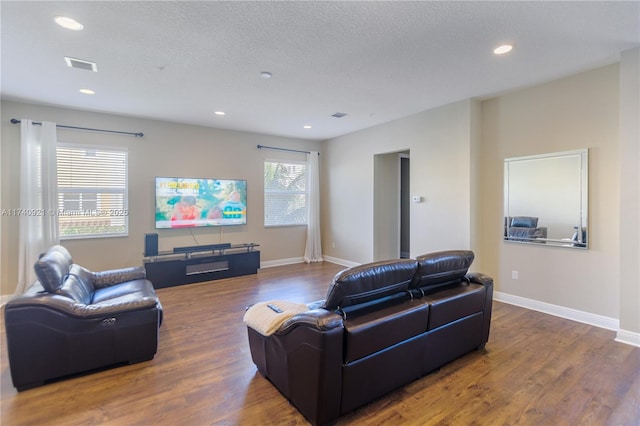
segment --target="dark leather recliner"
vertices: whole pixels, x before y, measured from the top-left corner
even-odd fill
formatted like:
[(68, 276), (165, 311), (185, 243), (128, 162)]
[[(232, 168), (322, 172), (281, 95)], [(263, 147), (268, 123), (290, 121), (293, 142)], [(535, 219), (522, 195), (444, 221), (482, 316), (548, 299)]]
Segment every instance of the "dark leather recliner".
[(527, 241), (544, 242), (544, 240), (538, 240), (547, 238), (547, 227), (538, 227), (538, 217), (522, 216), (517, 216), (508, 218), (508, 227), (506, 233), (507, 240), (518, 241)]
[[(245, 315), (252, 358), (258, 369), (312, 424), (326, 424), (390, 391), (422, 376), (472, 350), (483, 347), (488, 340), (492, 305), (493, 280), (486, 275), (467, 272), (475, 256), (470, 250), (438, 252), (421, 256), (415, 260), (401, 259), (370, 263), (347, 269), (337, 274), (329, 287), (326, 300), (308, 304), (309, 310), (295, 314), (283, 322), (273, 334), (263, 335), (251, 326), (252, 308)], [(277, 300), (270, 303), (277, 308)]]
[(152, 359), (157, 350), (159, 328), (162, 320), (162, 307), (151, 282), (145, 279), (145, 269), (137, 267), (100, 272), (92, 272), (72, 262), (69, 252), (63, 246), (52, 246), (34, 265), (38, 280), (22, 294), (9, 301), (5, 307), (5, 325), (10, 368), (13, 384), (20, 391), (41, 385), (50, 380), (81, 372), (124, 363), (134, 363)]

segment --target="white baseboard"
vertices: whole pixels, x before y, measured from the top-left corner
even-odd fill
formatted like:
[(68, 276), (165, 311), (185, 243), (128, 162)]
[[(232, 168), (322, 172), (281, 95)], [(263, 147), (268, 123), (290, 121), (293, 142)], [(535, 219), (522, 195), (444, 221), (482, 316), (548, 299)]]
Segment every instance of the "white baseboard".
[(627, 344), (638, 347), (640, 347), (640, 333), (632, 332), (624, 330), (618, 330), (616, 336), (615, 341)]
[(616, 341), (636, 346), (640, 346), (640, 333), (636, 333), (623, 330), (620, 330), (618, 319), (590, 313), (535, 300), (509, 294), (497, 291), (494, 291), (494, 300), (560, 317), (571, 320), (615, 331), (617, 332)]
[(361, 265), (358, 263), (330, 256), (324, 256), (325, 261), (340, 265), (347, 267), (352, 267)]
[(619, 320), (617, 319), (603, 316), (543, 302), (497, 291), (494, 291), (494, 299), (498, 301), (526, 308), (567, 319), (615, 331), (619, 330)]
[[(266, 268), (300, 263), (304, 263), (304, 257), (297, 257), (295, 258), (291, 258), (274, 260), (270, 261), (261, 262), (260, 267), (262, 268)], [(324, 261), (348, 267), (359, 266), (361, 264), (341, 259), (329, 256), (323, 256)]]
[(288, 265), (292, 264), (303, 263), (305, 258), (301, 257), (296, 257), (298, 258), (277, 259), (279, 260), (265, 261), (260, 263), (260, 268), (267, 268), (271, 267)]

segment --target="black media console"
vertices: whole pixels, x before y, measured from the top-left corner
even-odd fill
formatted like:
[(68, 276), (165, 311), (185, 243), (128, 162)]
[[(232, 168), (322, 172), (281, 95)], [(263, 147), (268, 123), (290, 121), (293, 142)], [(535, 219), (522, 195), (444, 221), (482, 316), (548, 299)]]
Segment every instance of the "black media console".
[(260, 253), (256, 248), (258, 244), (227, 244), (196, 246), (176, 248), (172, 251), (160, 252), (156, 255), (145, 257), (144, 262), (147, 277), (153, 284), (155, 288), (161, 288), (251, 274), (256, 274), (260, 266)]

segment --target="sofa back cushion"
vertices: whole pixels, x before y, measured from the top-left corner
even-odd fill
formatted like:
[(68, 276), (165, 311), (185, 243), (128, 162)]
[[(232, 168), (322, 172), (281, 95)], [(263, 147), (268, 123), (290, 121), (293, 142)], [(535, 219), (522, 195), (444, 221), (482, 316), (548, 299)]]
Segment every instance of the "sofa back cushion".
[(67, 275), (72, 264), (72, 258), (68, 251), (62, 246), (56, 245), (49, 248), (47, 252), (41, 255), (34, 265), (34, 269), (37, 277), (44, 289), (49, 293), (53, 293), (61, 287)]
[(444, 285), (450, 283), (458, 282), (464, 278), (467, 273), (470, 266), (474, 259), (474, 252), (467, 250), (450, 250), (431, 253), (420, 256), (416, 258), (418, 264), (417, 271), (410, 288), (421, 288)]
[(354, 314), (348, 315), (344, 322), (344, 356), (343, 363), (349, 363), (419, 335), (427, 331), (430, 306), (419, 299), (413, 299), (379, 304), (375, 310), (369, 310), (358, 311)]
[(63, 295), (70, 298), (79, 303), (88, 305), (92, 303), (94, 292), (94, 287), (91, 280), (91, 272), (80, 266), (75, 264), (73, 264), (70, 269), (68, 275), (64, 280), (62, 285), (56, 292), (56, 294)]
[(399, 293), (407, 291), (417, 268), (417, 261), (409, 259), (399, 259), (395, 260), (388, 260), (366, 264), (346, 269), (338, 273), (333, 279), (328, 291), (324, 307), (326, 309), (332, 310), (369, 302)]
[(517, 216), (512, 218), (510, 226), (512, 227), (531, 228), (536, 228), (538, 221), (538, 217)]

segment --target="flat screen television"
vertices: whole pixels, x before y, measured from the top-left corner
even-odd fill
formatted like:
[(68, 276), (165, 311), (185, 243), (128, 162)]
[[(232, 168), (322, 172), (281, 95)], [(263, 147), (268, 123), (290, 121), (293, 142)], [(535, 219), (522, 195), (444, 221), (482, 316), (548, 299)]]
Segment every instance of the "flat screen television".
[(245, 225), (247, 221), (247, 201), (246, 180), (188, 178), (178, 177), (156, 177), (155, 186), (155, 225), (156, 229), (236, 225)]

